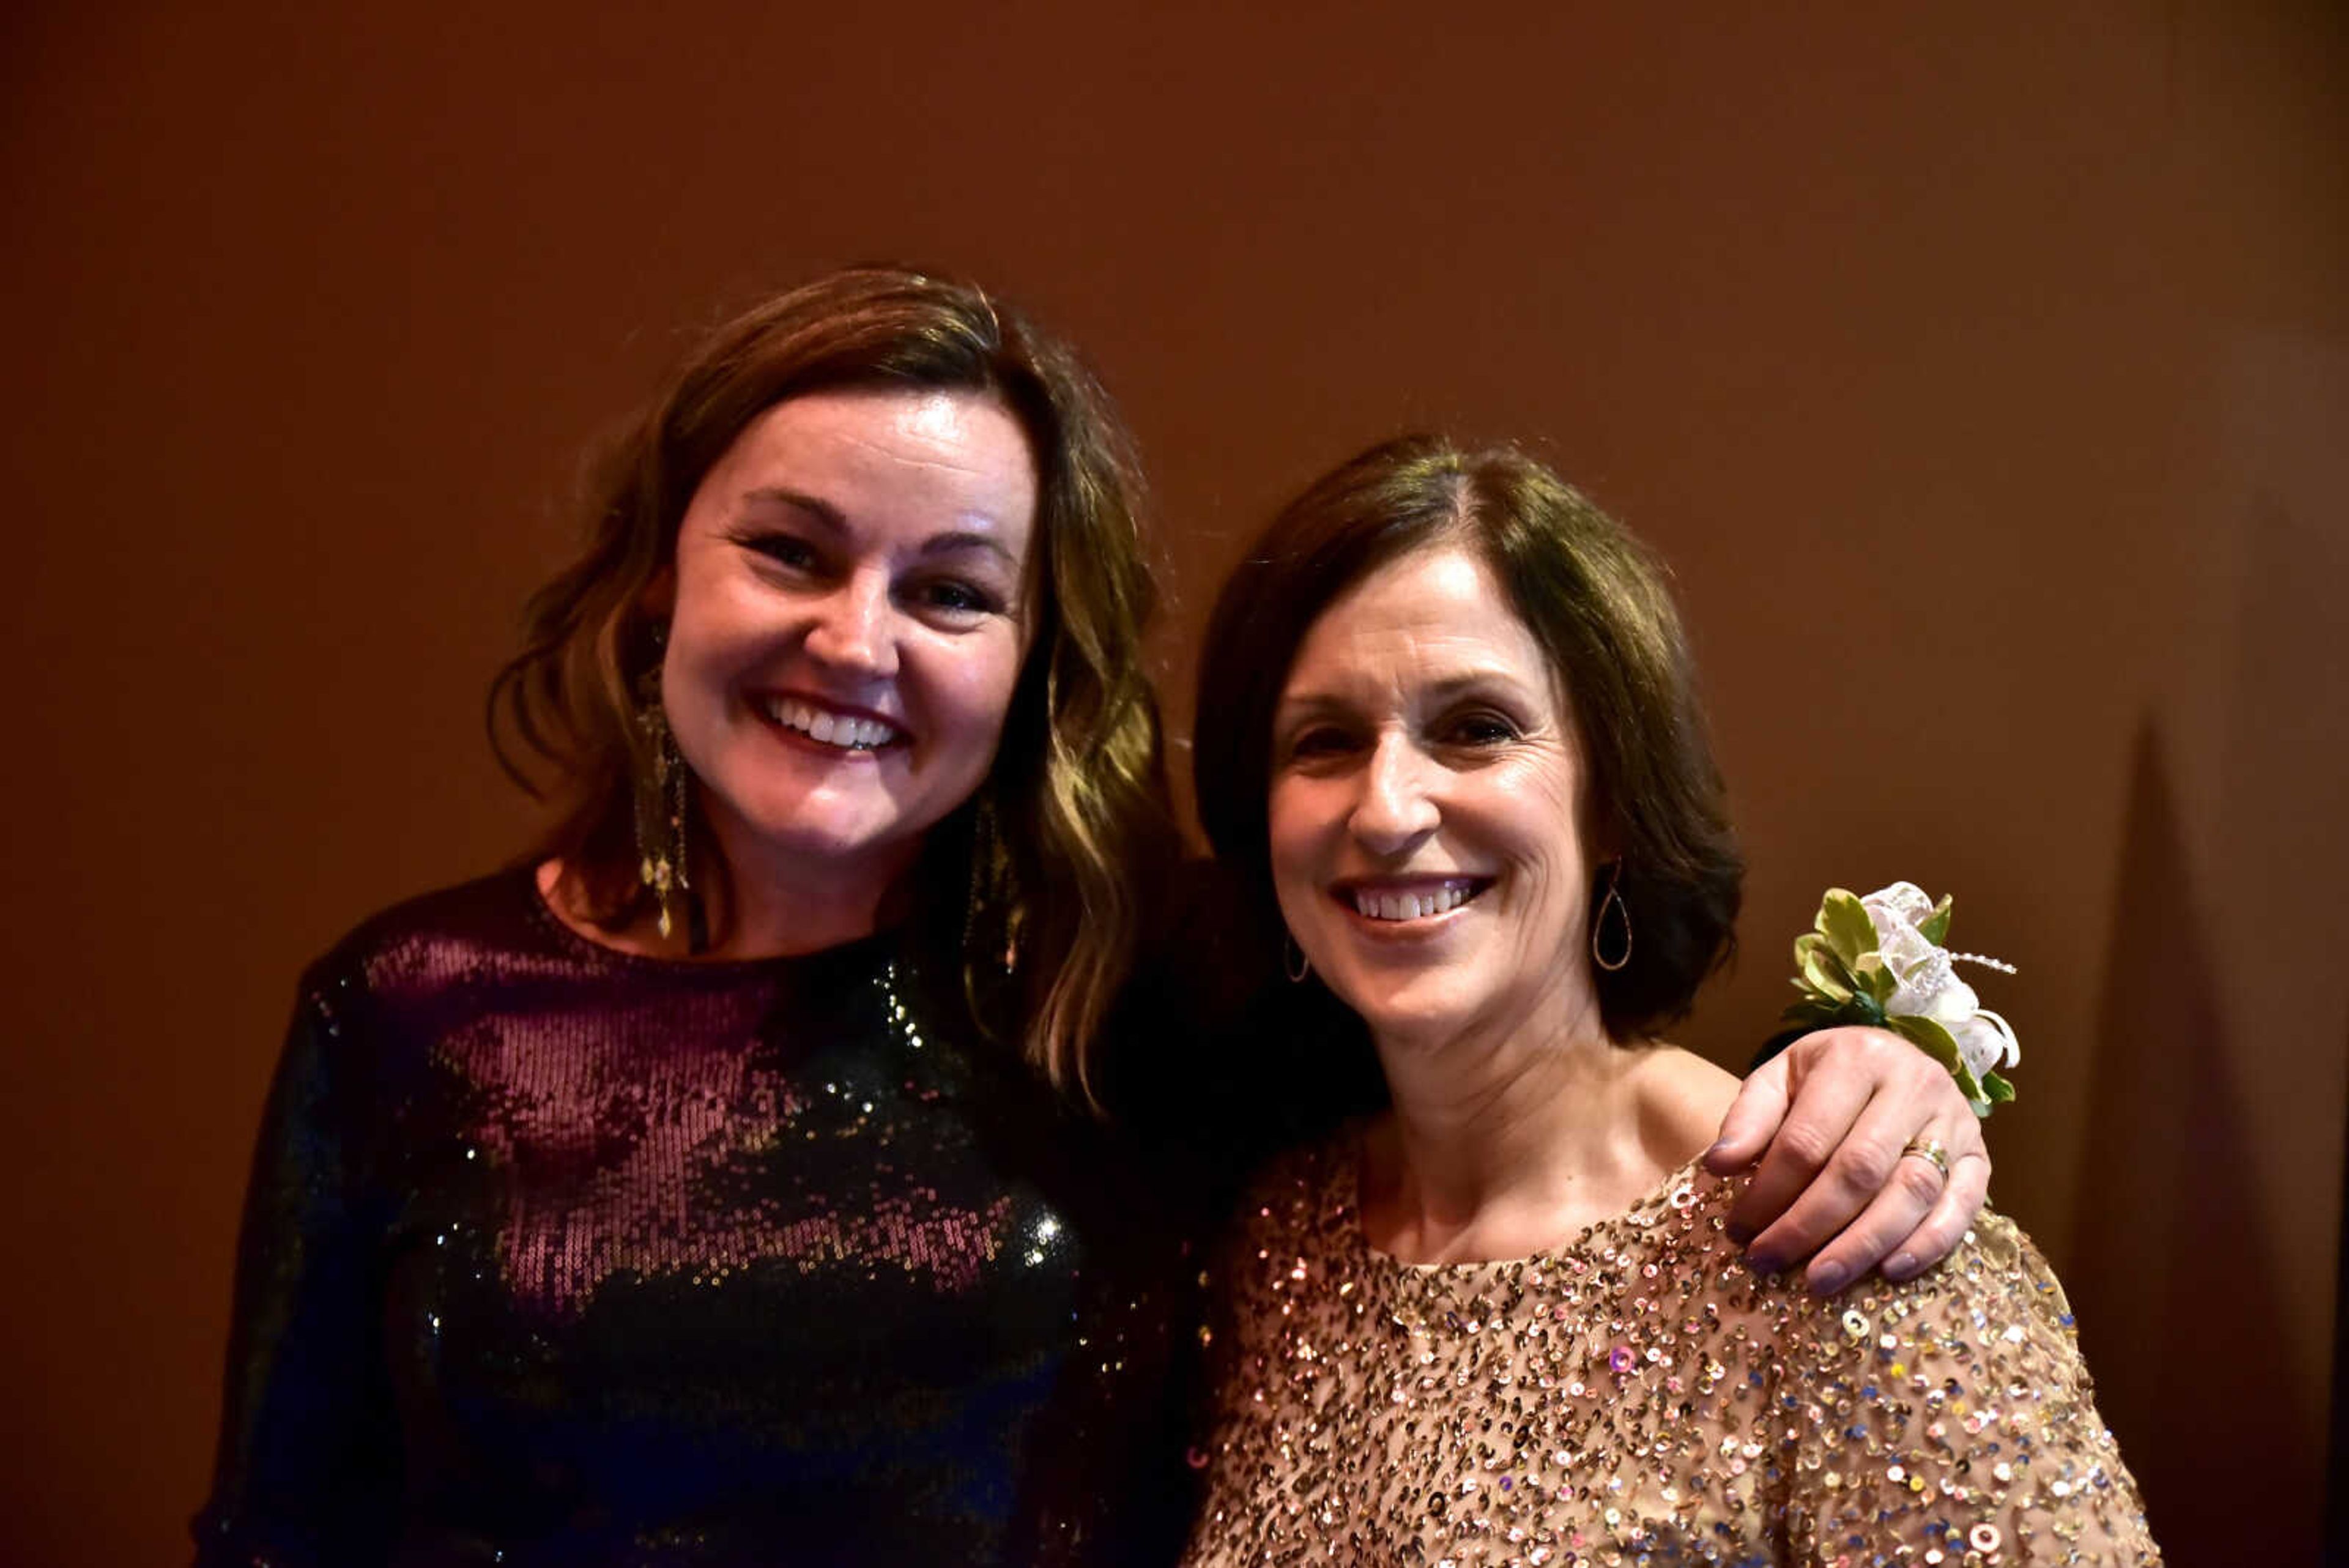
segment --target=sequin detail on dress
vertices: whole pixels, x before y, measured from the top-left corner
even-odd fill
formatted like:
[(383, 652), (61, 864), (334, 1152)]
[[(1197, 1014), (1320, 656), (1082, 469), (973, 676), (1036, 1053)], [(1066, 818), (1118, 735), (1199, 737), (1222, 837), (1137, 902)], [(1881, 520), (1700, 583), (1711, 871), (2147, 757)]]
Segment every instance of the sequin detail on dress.
[[(481, 1157), (505, 1173), (512, 1219), (498, 1233), (501, 1273), (518, 1299), (559, 1315), (574, 1314), (616, 1273), (645, 1279), (679, 1272), (720, 1279), (752, 1259), (792, 1261), (812, 1272), (854, 1262), (889, 1263), (916, 1277), (917, 1287), (952, 1295), (969, 1293), (1017, 1237), (1013, 1201), (994, 1195), (978, 1210), (959, 1209), (933, 1191), (889, 1190), (877, 1179), (867, 1203), (854, 1208), (815, 1199), (786, 1172), (802, 1202), (785, 1203), (786, 1186), (766, 1198), (728, 1201), (726, 1189), (751, 1185), (823, 1100), (854, 1099), (850, 1122), (833, 1137), (871, 1132), (873, 1085), (812, 1082), (776, 1054), (681, 1047), (660, 1012), (638, 1009), (576, 1022), (581, 1034), (609, 1029), (610, 1050), (547, 1051), (545, 1022), (497, 1015), (439, 1045), (437, 1054), (487, 1099), (478, 1139)], [(890, 961), (868, 982), (871, 1019), (845, 1021), (885, 1043), (889, 1055), (911, 1064), (921, 1046)], [(749, 1039), (761, 1026), (755, 989), (729, 1011), (721, 999), (696, 998), (724, 1035)]]
[(1696, 1563), (1968, 1564), (2158, 1563), (2135, 1485), (2095, 1409), (2062, 1291), (2027, 1237), (1987, 1211), (1951, 1261), (1902, 1287), (1877, 1282), (1826, 1300), (1746, 1268), (1723, 1227), (1734, 1186), (1687, 1168), (1628, 1212), (1531, 1260), (1459, 1265), (1404, 1265), (1366, 1245), (1355, 1206), (1356, 1143), (1348, 1137), (1276, 1162), (1255, 1189), (1222, 1272), (1229, 1324), (1206, 1456), (1210, 1494), (1185, 1561), (1199, 1567), (1316, 1563), (1566, 1565)]
[(1006, 1054), (967, 1044), (896, 937), (768, 963), (669, 963), (609, 951), (562, 927), (520, 872), (432, 896), (370, 921), (307, 975), (263, 1128), (248, 1203), (217, 1479), (195, 1532), (200, 1563), (372, 1564), (1122, 1563), (1172, 1550), (1164, 1477), (1182, 1469), (1169, 1367), (1188, 1327), (1195, 1268), (1129, 1150), (1059, 1104)]

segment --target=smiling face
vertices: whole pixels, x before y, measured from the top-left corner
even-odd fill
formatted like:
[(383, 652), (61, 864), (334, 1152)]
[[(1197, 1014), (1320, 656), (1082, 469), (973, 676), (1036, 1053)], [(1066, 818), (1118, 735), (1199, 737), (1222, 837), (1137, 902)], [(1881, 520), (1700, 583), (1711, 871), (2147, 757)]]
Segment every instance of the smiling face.
[(1330, 605), (1302, 639), (1275, 712), (1268, 816), (1271, 876), (1288, 928), (1325, 982), (1385, 1040), (1442, 1040), (1476, 1028), (1572, 1027), (1598, 1017), (1585, 944), (1591, 868), (1578, 831), (1584, 783), (1571, 712), (1541, 649), (1484, 563), (1464, 549), (1448, 545), (1412, 553), (1371, 574)]
[(812, 887), (897, 876), (917, 853), (923, 834), (970, 796), (989, 772), (1033, 624), (1025, 595), (1038, 493), (1036, 465), (1023, 430), (999, 400), (979, 392), (926, 389), (855, 389), (809, 394), (775, 405), (751, 422), (700, 481), (678, 533), (662, 691), (669, 723), (699, 785), (698, 800), (730, 864), (798, 869)]

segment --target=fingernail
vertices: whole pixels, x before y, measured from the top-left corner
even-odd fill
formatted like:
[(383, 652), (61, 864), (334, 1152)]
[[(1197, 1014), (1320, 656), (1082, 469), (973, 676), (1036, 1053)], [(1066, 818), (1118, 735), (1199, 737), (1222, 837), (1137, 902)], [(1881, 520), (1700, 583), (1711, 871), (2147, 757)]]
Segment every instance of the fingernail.
[(1732, 1219), (1726, 1225), (1726, 1232), (1733, 1243), (1742, 1248), (1751, 1241), (1757, 1232), (1753, 1226)]
[(1757, 1272), (1767, 1274), (1775, 1274), (1785, 1266), (1785, 1260), (1778, 1255), (1775, 1250), (1763, 1250), (1748, 1253), (1747, 1260), (1749, 1265)]
[(1902, 1252), (1894, 1255), (1884, 1263), (1881, 1271), (1886, 1279), (1894, 1282), (1905, 1282), (1920, 1272), (1919, 1261), (1913, 1253)]
[(1808, 1282), (1813, 1293), (1819, 1295), (1832, 1295), (1846, 1283), (1849, 1276), (1847, 1268), (1838, 1263), (1828, 1262), (1816, 1265), (1809, 1272)]

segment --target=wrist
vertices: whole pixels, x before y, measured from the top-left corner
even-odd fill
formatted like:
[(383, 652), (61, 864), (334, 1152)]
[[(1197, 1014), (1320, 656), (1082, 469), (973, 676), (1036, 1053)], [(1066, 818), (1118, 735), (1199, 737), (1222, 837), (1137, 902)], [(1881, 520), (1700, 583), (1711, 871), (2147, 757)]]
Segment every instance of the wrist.
[(1861, 898), (1837, 888), (1827, 890), (1810, 930), (1797, 939), (1794, 947), (1799, 1000), (1783, 1016), (1793, 1031), (1771, 1041), (1762, 1060), (1808, 1031), (1847, 1024), (1879, 1027), (1901, 1037), (1946, 1069), (1978, 1117), (2014, 1096), (2013, 1085), (1998, 1071), (2019, 1061), (2019, 1045), (2012, 1027), (1997, 1013), (1982, 1007), (1972, 987), (1955, 975), (1955, 963), (1970, 962), (2013, 973), (2013, 966), (1980, 955), (1953, 952), (1945, 947), (1952, 899), (1933, 903), (1916, 887), (1902, 881)]

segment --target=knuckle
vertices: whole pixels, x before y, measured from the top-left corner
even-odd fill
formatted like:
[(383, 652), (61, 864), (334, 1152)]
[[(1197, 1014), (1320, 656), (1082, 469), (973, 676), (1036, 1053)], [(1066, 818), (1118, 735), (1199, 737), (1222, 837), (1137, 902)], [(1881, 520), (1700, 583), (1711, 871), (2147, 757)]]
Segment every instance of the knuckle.
[(1945, 1181), (1940, 1172), (1924, 1160), (1902, 1158), (1892, 1175), (1892, 1185), (1921, 1207), (1930, 1206), (1940, 1198), (1945, 1189)]
[(1878, 1031), (1860, 1025), (1837, 1025), (1816, 1033), (1810, 1036), (1815, 1054), (1849, 1060), (1855, 1064), (1863, 1063), (1878, 1053), (1881, 1047)]
[(1887, 1044), (1897, 1043), (1897, 1038), (1878, 1028), (1862, 1025), (1839, 1025), (1821, 1033), (1822, 1050), (1830, 1050), (1854, 1065), (1873, 1065), (1888, 1057)]
[(1955, 1085), (1947, 1070), (1902, 1037), (1886, 1032), (1879, 1034), (1880, 1044), (1889, 1075), (1899, 1078), (1912, 1087), (1930, 1087), (1938, 1084), (1946, 1084), (1954, 1091)]
[(1840, 1186), (1856, 1194), (1870, 1196), (1884, 1189), (1889, 1183), (1902, 1174), (1897, 1168), (1903, 1163), (1897, 1155), (1874, 1145), (1848, 1142), (1835, 1154), (1829, 1172)]
[(1837, 1151), (1829, 1135), (1810, 1123), (1795, 1122), (1784, 1126), (1775, 1141), (1775, 1150), (1803, 1171), (1816, 1171), (1821, 1168)]

